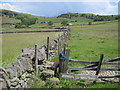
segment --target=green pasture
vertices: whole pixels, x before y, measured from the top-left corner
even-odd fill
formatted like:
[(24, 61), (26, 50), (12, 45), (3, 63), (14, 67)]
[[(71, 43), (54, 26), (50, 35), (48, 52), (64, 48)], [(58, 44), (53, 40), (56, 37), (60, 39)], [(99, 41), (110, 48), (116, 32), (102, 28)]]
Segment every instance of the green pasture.
[(40, 33), (21, 33), (17, 34), (19, 33), (15, 34), (17, 33), (13, 34), (3, 34), (2, 37), (2, 66), (5, 67), (12, 63), (12, 62), (16, 60), (17, 57), (21, 55), (21, 52), (23, 48), (34, 48), (35, 44), (39, 45), (39, 47), (45, 44), (46, 42), (47, 37), (48, 37), (49, 35), (50, 39), (54, 39), (59, 36), (57, 35), (61, 33), (56, 33), (52, 32), (46, 33), (42, 32)]
[[(118, 57), (118, 22), (114, 21), (115, 22), (109, 22), (105, 24), (91, 25), (86, 25), (74, 26), (70, 26), (71, 30), (71, 36), (69, 41), (68, 39), (68, 47), (70, 50), (70, 59), (84, 60), (91, 61), (99, 61), (100, 55), (100, 54), (104, 54), (104, 60), (116, 57)], [(81, 80), (71, 80), (61, 79), (61, 83), (58, 85), (56, 85), (52, 83), (46, 84), (47, 85), (42, 87), (50, 87), (54, 88), (58, 87), (65, 88), (118, 88), (118, 83), (112, 83), (104, 82), (100, 81), (95, 84), (92, 83), (94, 82), (87, 82), (89, 84), (85, 84), (86, 82), (87, 81)], [(69, 62), (68, 66), (71, 67), (80, 67), (89, 64), (85, 64)], [(102, 65), (102, 68), (118, 68), (118, 65)], [(80, 74), (81, 71), (76, 71), (78, 72), (71, 72), (74, 74)], [(58, 57), (51, 61), (58, 61)], [(71, 73), (69, 70), (68, 73)], [(62, 83), (64, 84), (61, 84)]]
[[(100, 54), (104, 54), (104, 60), (105, 60), (119, 56), (118, 55), (118, 22), (114, 21), (115, 22), (109, 22), (105, 24), (91, 25), (85, 25), (73, 26), (69, 26), (71, 29), (71, 35), (70, 40), (67, 41), (68, 47), (70, 50), (70, 57), (68, 58), (73, 59), (94, 61), (98, 61), (100, 57)], [(72, 62), (71, 64), (70, 62), (70, 66), (74, 66), (78, 65), (77, 66), (83, 65), (85, 64), (81, 64), (77, 63), (77, 64)], [(57, 61), (57, 59), (54, 60)], [(54, 61), (53, 59), (52, 61)]]
[(105, 59), (113, 58), (118, 56), (118, 22), (111, 22), (111, 23), (95, 25), (89, 25), (77, 26), (73, 26), (69, 27), (71, 28), (71, 40), (68, 41), (68, 45), (71, 51), (71, 58), (83, 60), (90, 60), (92, 61), (99, 60), (99, 56), (100, 54), (104, 54), (105, 56), (104, 60)]
[[(100, 54), (104, 54), (104, 60), (116, 57), (118, 56), (118, 22), (116, 21), (112, 21), (114, 22), (105, 22), (105, 23), (106, 24), (87, 25), (71, 26), (67, 26), (71, 28), (71, 35), (70, 40), (66, 41), (68, 43), (68, 47), (70, 50), (70, 59), (86, 60), (93, 61), (99, 61), (99, 58)], [(55, 33), (51, 32), (52, 33), (36, 33), (12, 34), (3, 34), (2, 41), (3, 41), (2, 46), (2, 57), (3, 67), (5, 67), (12, 63), (12, 62), (16, 60), (17, 57), (21, 55), (21, 52), (22, 48), (27, 48), (34, 47), (35, 44), (37, 44), (40, 46), (46, 43), (46, 39), (48, 35), (51, 39), (52, 39), (58, 36), (59, 33)], [(39, 84), (41, 82), (35, 80), (31, 87), (32, 88), (117, 88), (119, 84), (115, 83), (102, 82), (98, 82), (95, 84), (91, 83), (93, 82), (89, 82), (89, 84), (85, 85), (86, 81), (80, 80), (72, 80), (60, 79), (60, 83), (58, 84), (53, 83), (49, 81), (46, 81), (45, 85), (43, 85), (43, 86)], [(72, 67), (79, 67), (88, 64), (73, 63), (69, 63), (69, 66)], [(106, 65), (102, 65), (102, 67), (109, 68), (117, 68), (117, 66)], [(32, 28), (28, 28), (24, 29), (14, 29), (19, 31), (22, 30), (32, 30)], [(57, 56), (56, 58), (51, 61), (58, 61), (58, 60)], [(80, 74), (80, 71), (76, 72), (73, 73)], [(35, 28), (34, 30), (40, 30), (39, 28)], [(104, 23), (104, 22), (102, 22), (100, 23)]]

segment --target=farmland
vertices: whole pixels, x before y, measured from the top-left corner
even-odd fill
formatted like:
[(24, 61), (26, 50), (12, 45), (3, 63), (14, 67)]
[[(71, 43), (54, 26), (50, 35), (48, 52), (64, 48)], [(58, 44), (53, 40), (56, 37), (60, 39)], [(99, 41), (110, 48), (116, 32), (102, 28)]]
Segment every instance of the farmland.
[[(84, 60), (91, 61), (99, 61), (100, 55), (100, 54), (104, 54), (104, 60), (105, 60), (119, 56), (118, 55), (118, 22), (112, 22), (108, 23), (99, 25), (91, 25), (75, 26), (71, 26), (71, 37), (69, 41), (68, 39), (68, 47), (70, 50), (70, 59)], [(84, 81), (80, 81), (70, 80), (61, 79), (61, 87), (67, 88), (70, 87), (72, 88), (77, 87), (82, 87), (82, 83), (84, 83)], [(85, 88), (114, 88), (118, 87), (118, 84), (115, 84), (107, 83), (101, 84), (104, 82), (98, 82), (97, 84), (93, 85), (91, 81), (90, 83), (91, 83), (90, 87), (89, 85)], [(69, 62), (69, 65), (67, 66), (74, 67), (80, 67), (88, 64), (85, 64)], [(118, 68), (118, 65), (114, 66), (108, 65), (102, 65), (102, 68), (106, 67), (113, 68)], [(49, 84), (51, 85), (46, 84), (46, 87), (60, 87), (59, 85)], [(80, 71), (76, 71), (78, 72), (74, 72), (74, 74), (79, 74), (82, 72)], [(57, 59), (55, 59), (51, 61), (57, 61)], [(63, 83), (65, 84), (62, 84)], [(67, 83), (69, 84), (66, 84)]]
[(6, 34), (2, 35), (2, 66), (4, 67), (8, 65), (14, 61), (15, 61), (17, 57), (21, 55), (21, 52), (23, 48), (33, 48), (35, 44), (39, 45), (40, 46), (44, 45), (46, 42), (47, 37), (49, 36), (51, 40), (52, 39), (56, 39), (54, 38), (59, 36), (57, 35), (61, 33), (55, 33), (53, 32), (49, 33), (45, 33), (41, 32), (43, 33), (28, 33), (20, 34), (22, 33), (18, 34)]
[[(71, 29), (71, 33), (70, 39), (66, 41), (68, 47), (66, 48), (70, 49), (70, 59), (84, 60), (91, 61), (98, 61), (100, 57), (100, 54), (104, 54), (104, 60), (116, 57), (118, 56), (118, 22), (116, 18), (116, 16), (99, 16), (86, 14), (69, 14), (71, 13), (61, 15), (57, 17), (40, 17), (27, 14), (23, 14), (19, 13), (11, 12), (13, 14), (12, 16), (6, 15), (2, 16), (4, 20), (3, 19), (2, 25), (3, 23), (2, 32), (16, 31), (14, 32), (25, 31), (38, 31), (51, 30), (55, 30), (57, 29), (47, 28), (50, 27), (66, 27)], [(2, 62), (2, 67), (6, 67), (16, 60), (17, 57), (21, 55), (21, 52), (23, 48), (34, 48), (34, 47), (36, 43), (39, 47), (45, 44), (48, 36), (50, 37), (50, 40), (54, 39), (61, 33), (55, 32), (42, 32), (38, 33), (28, 33), (0, 34), (0, 39), (2, 39), (0, 43), (2, 43), (0, 47), (0, 55), (2, 54), (2, 60), (0, 56), (0, 63)], [(60, 78), (60, 83), (58, 84), (52, 83), (46, 80), (45, 84), (41, 85), (42, 79), (36, 80), (28, 87), (33, 88), (82, 88), (117, 88), (119, 84), (114, 83), (98, 82), (96, 82), (98, 83), (93, 85), (93, 83), (89, 81), (89, 85), (85, 85), (86, 82), (81, 80), (68, 80)], [(27, 17), (27, 21), (30, 18), (35, 18), (36, 20), (37, 21), (33, 24), (27, 25), (24, 20), (21, 24), (21, 22), (23, 18), (21, 20), (21, 16)], [(74, 63), (69, 62), (71, 63), (67, 64), (71, 67), (75, 67), (73, 66), (79, 67), (88, 64)], [(65, 20), (67, 20), (68, 23), (72, 23), (74, 25), (62, 25), (61, 22)], [(18, 24), (25, 26), (26, 24), (26, 27), (19, 28), (15, 28), (15, 23), (20, 23)], [(117, 68), (118, 66), (117, 65), (113, 66), (107, 65), (102, 65), (102, 67), (103, 67)], [(53, 25), (51, 26), (47, 24), (46, 23), (42, 24), (43, 21), (48, 21), (46, 22), (52, 21)], [(55, 58), (50, 61), (52, 62), (58, 62), (59, 60), (57, 55)], [(71, 72), (75, 74), (80, 74), (81, 72), (82, 71), (78, 71), (76, 72)], [(48, 27), (46, 28), (42, 28), (40, 27)], [(14, 16), (14, 13), (15, 13), (16, 16)], [(74, 15), (78, 15), (79, 16), (74, 16)]]
[[(76, 27), (76, 26), (71, 27), (72, 32), (71, 33), (71, 40), (70, 40), (68, 45), (72, 52), (71, 53), (72, 58), (71, 56), (71, 58), (81, 59), (82, 60), (89, 59), (94, 60), (98, 60), (98, 58), (101, 53), (105, 54), (105, 59), (111, 58), (113, 57), (117, 57), (118, 55), (118, 26), (117, 28), (118, 22), (110, 22), (112, 23), (108, 23), (101, 25), (94, 25), (88, 26), (90, 25), (80, 26)], [(79, 52), (77, 55), (76, 52)]]

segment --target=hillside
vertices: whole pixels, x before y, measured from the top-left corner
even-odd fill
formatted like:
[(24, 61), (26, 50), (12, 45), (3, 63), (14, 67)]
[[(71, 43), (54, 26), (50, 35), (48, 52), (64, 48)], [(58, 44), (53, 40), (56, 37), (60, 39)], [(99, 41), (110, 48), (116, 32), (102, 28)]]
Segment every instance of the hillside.
[[(32, 28), (47, 27), (55, 26), (56, 27), (60, 26), (64, 26), (68, 24), (69, 23), (71, 23), (71, 25), (76, 25), (91, 24), (89, 25), (94, 24), (106, 23), (104, 22), (109, 21), (118, 20), (118, 16), (116, 15), (105, 15), (107, 16), (100, 15), (88, 14), (72, 13), (68, 13), (62, 14), (56, 17), (44, 17), (32, 15), (31, 14), (19, 13), (14, 11), (6, 10), (2, 10), (1, 8), (0, 13), (0, 18), (2, 18), (2, 27), (6, 29), (19, 28)], [(49, 25), (49, 22), (52, 22), (52, 25)]]
[(21, 21), (21, 20), (14, 18), (10, 18), (6, 16), (2, 16), (2, 25), (8, 24), (12, 25), (18, 23), (22, 22)]
[[(35, 16), (30, 14), (20, 13), (14, 11), (6, 10), (0, 10), (0, 18), (2, 18), (2, 24), (3, 28), (9, 28), (9, 27), (14, 28), (16, 24), (17, 27), (25, 28), (26, 27), (34, 27), (32, 28), (37, 27), (48, 27), (48, 24), (46, 23), (40, 23), (43, 22), (47, 22), (52, 21), (55, 25), (59, 25), (59, 22), (60, 24), (63, 20), (67, 20), (64, 18), (51, 17), (47, 17)], [(12, 27), (11, 26), (12, 24)]]
[(91, 14), (87, 14), (73, 13), (67, 13), (65, 14), (59, 15), (58, 18), (63, 18), (74, 19), (78, 20), (76, 19), (81, 18), (91, 19), (93, 21), (106, 21), (117, 20), (118, 18), (118, 16), (116, 15), (99, 15)]

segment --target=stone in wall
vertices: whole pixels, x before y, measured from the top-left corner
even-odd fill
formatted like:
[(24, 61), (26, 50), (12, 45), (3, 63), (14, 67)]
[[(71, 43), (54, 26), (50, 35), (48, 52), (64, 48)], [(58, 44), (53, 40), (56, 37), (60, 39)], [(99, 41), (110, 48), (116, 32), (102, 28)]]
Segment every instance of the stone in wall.
[(47, 69), (47, 70), (41, 72), (41, 75), (42, 79), (47, 80), (45, 79), (50, 78), (54, 76), (54, 71), (52, 70)]
[(44, 54), (43, 56), (42, 51), (41, 53), (39, 49), (38, 54), (38, 64), (43, 64), (43, 62), (45, 59)]
[(57, 84), (55, 83), (60, 83), (60, 80), (58, 78), (54, 77), (47, 79), (51, 82)]
[(31, 59), (20, 56), (18, 59), (21, 63), (23, 65), (23, 69), (26, 71), (30, 71), (33, 70), (33, 66), (31, 65), (29, 61)]
[(12, 78), (17, 77), (17, 71), (14, 66), (11, 65), (7, 68), (6, 69), (7, 73), (9, 74), (9, 78), (12, 79)]
[(46, 64), (43, 66), (48, 69), (52, 69), (53, 66), (55, 62), (50, 62), (46, 61)]
[(21, 70), (19, 71), (23, 73), (22, 74), (26, 71), (24, 70), (23, 66), (19, 60), (19, 59), (15, 62), (13, 63), (18, 66), (19, 66)]
[(12, 66), (16, 69), (17, 75), (17, 77), (20, 77), (23, 73), (24, 72), (22, 68), (21, 66), (20, 68), (18, 61), (17, 63), (18, 59), (17, 61), (12, 63)]
[(1, 90), (1, 88), (9, 88), (11, 84), (10, 85), (9, 77), (5, 69), (4, 68), (0, 68), (0, 89)]
[(35, 49), (33, 48), (26, 48), (22, 49), (22, 56), (28, 58), (33, 59), (35, 55)]
[(56, 49), (57, 45), (58, 44), (54, 41), (51, 41), (49, 44), (50, 51), (51, 50)]
[(38, 51), (39, 52), (41, 52), (41, 59), (44, 59), (45, 61), (46, 57), (46, 46), (45, 45), (41, 47)]
[(6, 70), (9, 75), (10, 79), (12, 79), (12, 78), (21, 76), (24, 72), (28, 71), (28, 72), (32, 70), (33, 70), (33, 68), (29, 61), (31, 60), (29, 58), (25, 58), (20, 56), (17, 60), (18, 61), (13, 62), (7, 69), (6, 67)]

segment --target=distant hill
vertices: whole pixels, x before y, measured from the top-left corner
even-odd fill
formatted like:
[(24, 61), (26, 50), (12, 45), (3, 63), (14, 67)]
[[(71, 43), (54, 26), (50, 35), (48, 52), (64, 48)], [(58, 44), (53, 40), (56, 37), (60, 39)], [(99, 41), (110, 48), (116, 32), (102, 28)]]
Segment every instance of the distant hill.
[(51, 21), (55, 23), (60, 23), (64, 20), (67, 20), (64, 18), (51, 17), (47, 17), (37, 16), (29, 14), (21, 13), (13, 11), (8, 10), (0, 9), (0, 17), (2, 17), (2, 25), (17, 25), (15, 24), (20, 23), (28, 26), (29, 25), (36, 24), (40, 24), (42, 22), (47, 22)]
[(77, 18), (75, 19), (81, 18), (85, 18), (90, 19), (94, 21), (105, 21), (118, 20), (118, 16), (116, 15), (99, 15), (91, 14), (87, 14), (73, 13), (65, 13), (67, 14), (62, 14), (57, 17), (60, 18), (64, 18), (71, 19), (75, 18), (73, 19)]

